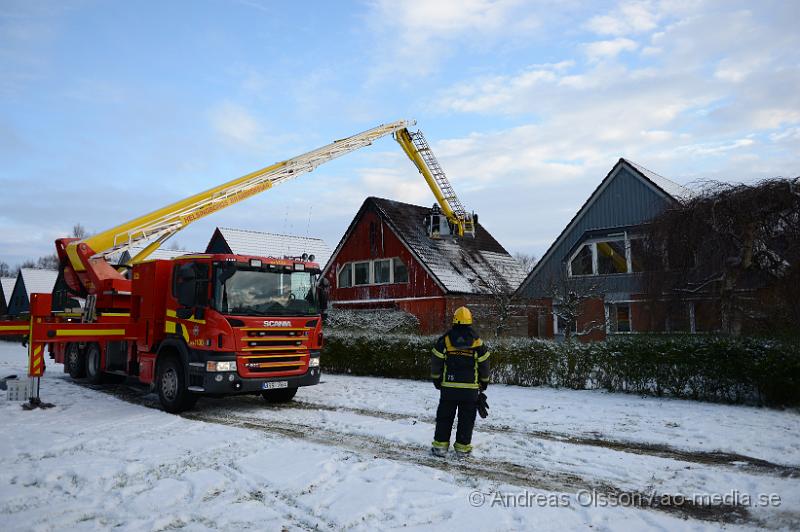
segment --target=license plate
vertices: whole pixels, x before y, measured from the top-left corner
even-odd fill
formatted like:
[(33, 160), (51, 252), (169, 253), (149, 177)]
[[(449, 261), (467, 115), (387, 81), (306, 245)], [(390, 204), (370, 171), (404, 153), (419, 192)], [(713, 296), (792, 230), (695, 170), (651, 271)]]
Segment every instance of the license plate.
[(262, 383), (262, 389), (267, 390), (271, 389), (275, 389), (288, 388), (288, 381), (275, 381), (273, 382), (266, 382)]

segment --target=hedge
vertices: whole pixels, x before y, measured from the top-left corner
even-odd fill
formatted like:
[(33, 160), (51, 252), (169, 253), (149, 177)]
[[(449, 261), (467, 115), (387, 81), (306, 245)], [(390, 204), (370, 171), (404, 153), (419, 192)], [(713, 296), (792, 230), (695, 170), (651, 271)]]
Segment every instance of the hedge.
[[(508, 338), (489, 342), (492, 355), (492, 382), (526, 386), (546, 386), (576, 389), (597, 389), (710, 401), (778, 406), (800, 405), (800, 345), (794, 342), (748, 338), (705, 336), (637, 336), (614, 337), (597, 343), (566, 343), (524, 338)], [(436, 337), (398, 334), (371, 335), (366, 333), (336, 331), (328, 329), (321, 363), (326, 372), (398, 378), (427, 379), (429, 375), (430, 350)]]

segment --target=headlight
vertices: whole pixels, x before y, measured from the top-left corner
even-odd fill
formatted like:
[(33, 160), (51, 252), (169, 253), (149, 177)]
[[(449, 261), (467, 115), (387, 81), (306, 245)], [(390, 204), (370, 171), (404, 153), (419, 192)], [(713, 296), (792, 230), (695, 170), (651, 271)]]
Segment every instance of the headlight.
[(215, 372), (236, 371), (236, 361), (208, 361), (205, 369), (209, 372)]
[(310, 358), (309, 361), (309, 367), (318, 367), (320, 364), (320, 358), (318, 357), (314, 358)]

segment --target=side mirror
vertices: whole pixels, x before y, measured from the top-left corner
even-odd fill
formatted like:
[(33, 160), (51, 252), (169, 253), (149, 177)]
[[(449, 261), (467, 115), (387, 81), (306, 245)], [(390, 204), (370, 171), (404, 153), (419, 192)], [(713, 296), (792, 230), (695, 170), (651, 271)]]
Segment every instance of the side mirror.
[(317, 298), (320, 310), (323, 312), (327, 310), (328, 306), (329, 295), (329, 291), (330, 283), (327, 278), (323, 277), (320, 281), (317, 286)]
[(192, 307), (196, 305), (197, 282), (197, 278), (194, 266), (191, 262), (180, 266), (177, 272), (177, 276), (175, 290), (175, 295), (179, 304), (184, 307)]

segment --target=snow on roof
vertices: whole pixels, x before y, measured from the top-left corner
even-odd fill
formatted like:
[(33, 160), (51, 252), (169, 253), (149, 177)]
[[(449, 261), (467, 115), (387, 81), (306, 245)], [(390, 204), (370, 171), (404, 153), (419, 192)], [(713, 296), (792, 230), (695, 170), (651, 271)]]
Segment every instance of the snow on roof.
[[(144, 249), (147, 246), (130, 246), (132, 247), (122, 250), (116, 251), (108, 255), (106, 258), (109, 263), (115, 265), (125, 263)], [(158, 248), (149, 255), (146, 260), (163, 259), (169, 260), (182, 255), (192, 253), (192, 252), (184, 250), (178, 250), (163, 248)]]
[(691, 197), (692, 193), (689, 189), (642, 166), (628, 159), (623, 159), (629, 164), (643, 175), (659, 188), (674, 198), (680, 200)]
[(16, 278), (10, 277), (6, 278), (0, 278), (0, 285), (2, 289), (3, 294), (5, 303), (8, 304), (10, 300), (16, 280)]
[(370, 197), (364, 202), (374, 206), (401, 239), (439, 281), (448, 292), (478, 294), (491, 292), (487, 285), (504, 290), (515, 290), (525, 277), (525, 273), (519, 264), (480, 224), (476, 224), (476, 237), (434, 239), (429, 236), (424, 224), (424, 219), (430, 212), (430, 208), (379, 198)]
[(316, 238), (269, 233), (250, 230), (226, 228), (219, 227), (218, 230), (230, 248), (233, 254), (281, 258), (285, 256), (299, 256), (305, 253), (315, 256), (315, 262), (323, 266), (328, 262), (332, 252), (328, 245), (323, 240)]
[(36, 269), (22, 268), (20, 271), (28, 297), (33, 293), (52, 293), (54, 287), (58, 276), (58, 271), (54, 270)]

